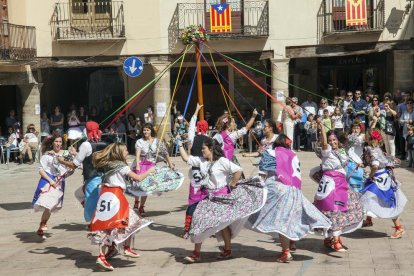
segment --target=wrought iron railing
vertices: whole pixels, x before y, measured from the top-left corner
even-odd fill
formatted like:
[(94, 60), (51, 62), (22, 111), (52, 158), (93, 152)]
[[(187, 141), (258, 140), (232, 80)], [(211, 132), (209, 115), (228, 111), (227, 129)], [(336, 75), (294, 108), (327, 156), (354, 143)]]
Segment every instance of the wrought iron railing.
[(221, 38), (225, 37), (230, 38), (253, 38), (268, 37), (269, 33), (269, 13), (268, 0), (244, 1), (246, 0), (228, 0), (227, 3), (230, 3), (232, 10), (233, 31), (229, 33), (213, 33), (209, 32), (209, 6), (202, 3), (178, 3), (169, 25), (169, 44), (171, 49), (177, 42), (179, 32), (190, 25), (201, 25), (205, 27), (211, 39)]
[(56, 3), (50, 22), (52, 31), (52, 38), (55, 40), (83, 40), (106, 39), (123, 39), (125, 36), (125, 29), (123, 5), (123, 1), (118, 1), (102, 0), (100, 1), (82, 2)]
[(347, 0), (322, 0), (322, 2), (317, 16), (318, 34), (320, 40), (324, 35), (328, 35), (333, 33), (352, 32), (375, 31), (380, 31), (384, 29), (385, 23), (385, 17), (384, 0), (366, 0), (367, 20), (367, 25), (355, 26), (347, 26), (346, 21), (346, 7), (345, 7)]
[(0, 50), (0, 60), (29, 60), (35, 58), (37, 53), (36, 48), (36, 28), (31, 26), (18, 25), (7, 23), (3, 23), (0, 27), (0, 41), (1, 45)]

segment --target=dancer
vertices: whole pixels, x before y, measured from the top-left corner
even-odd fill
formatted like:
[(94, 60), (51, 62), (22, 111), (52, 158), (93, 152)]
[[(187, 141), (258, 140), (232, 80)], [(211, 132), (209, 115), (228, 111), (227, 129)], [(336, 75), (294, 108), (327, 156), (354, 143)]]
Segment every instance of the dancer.
[(101, 141), (101, 137), (102, 133), (99, 129), (99, 124), (93, 121), (89, 121), (85, 124), (87, 136), (87, 140), (80, 145), (78, 154), (72, 147), (72, 153), (76, 157), (71, 161), (66, 161), (62, 158), (59, 159), (60, 162), (73, 169), (82, 166), (83, 170), (84, 185), (74, 193), (84, 208), (84, 217), (85, 221), (89, 222), (94, 212), (99, 195), (99, 185), (102, 181), (101, 177), (102, 173), (93, 166), (92, 161), (92, 156), (94, 152), (104, 149), (108, 143)]
[[(141, 174), (150, 168), (154, 167), (157, 162), (166, 161), (170, 169), (174, 169), (174, 165), (171, 162), (167, 149), (163, 143), (159, 144), (160, 142), (158, 138), (156, 138), (156, 132), (154, 129), (152, 124), (147, 123), (142, 126), (142, 131), (143, 138), (139, 139), (135, 144), (136, 152), (136, 158), (132, 164), (133, 170), (136, 174)], [(138, 211), (141, 216), (145, 215), (145, 211), (144, 209), (147, 198), (144, 192), (142, 197), (141, 195), (141, 200), (137, 195), (135, 198), (134, 209)]]
[[(192, 166), (190, 173), (191, 176), (189, 188), (188, 205), (186, 212), (184, 230), (180, 237), (187, 239), (189, 236), (189, 232), (191, 225), (192, 217), (196, 207), (199, 202), (208, 196), (207, 190), (201, 188), (202, 178), (200, 171), (200, 167)], [(189, 124), (188, 141), (190, 149), (191, 156), (203, 157), (202, 151), (203, 143), (209, 138), (206, 134), (208, 127), (207, 121), (203, 120), (196, 123), (198, 114), (203, 105), (199, 105), (197, 102), (197, 106), (194, 114), (191, 119)], [(196, 132), (196, 127), (197, 129), (197, 135)]]
[(237, 140), (248, 132), (253, 125), (256, 117), (258, 113), (254, 108), (252, 116), (248, 122), (245, 127), (244, 127), (239, 130), (233, 131), (235, 127), (235, 120), (229, 114), (225, 114), (220, 117), (217, 121), (216, 128), (219, 132), (213, 137), (218, 143), (222, 145), (222, 149), (226, 158), (233, 162), (238, 163), (235, 157), (234, 152), (234, 147)]
[(69, 174), (68, 168), (60, 162), (58, 157), (62, 156), (64, 152), (62, 149), (62, 137), (60, 132), (55, 132), (52, 136), (45, 139), (42, 145), (42, 151), (44, 154), (40, 160), (40, 164), (39, 173), (41, 177), (35, 191), (33, 200), (32, 202), (35, 212), (43, 211), (39, 227), (37, 233), (42, 239), (46, 239), (45, 232), (48, 230), (47, 223), (51, 215), (51, 212), (55, 212), (61, 209), (63, 204), (63, 199), (65, 187), (65, 179)]
[(274, 234), (278, 233), (281, 241), (282, 249), (282, 253), (276, 261), (283, 263), (288, 263), (293, 260), (290, 250), (295, 252), (296, 248), (294, 241), (300, 240), (309, 233), (313, 233), (316, 228), (328, 230), (331, 226), (330, 220), (326, 217), (313, 205), (304, 196), (301, 190), (301, 176), (299, 160), (296, 155), (291, 149), (291, 140), (284, 134), (280, 134), (274, 144), (274, 149), (269, 149), (265, 151), (259, 164), (259, 168), (266, 180), (265, 184), (268, 190), (267, 200), (263, 208), (257, 213), (250, 216), (247, 225), (252, 228), (261, 232)]
[(332, 221), (332, 228), (326, 233), (327, 237), (324, 241), (324, 245), (338, 252), (345, 252), (346, 250), (340, 237), (341, 234), (349, 233), (354, 231), (361, 227), (363, 218), (363, 210), (362, 206), (359, 202), (358, 194), (348, 187), (345, 177), (345, 171), (344, 167), (347, 159), (345, 152), (340, 142), (336, 131), (330, 131), (326, 133), (324, 125), (320, 122), (318, 122), (321, 132), (321, 144), (322, 150), (319, 157), (322, 159), (322, 179), (320, 180), (314, 203), (317, 208)]
[(399, 217), (404, 209), (407, 199), (401, 189), (401, 184), (395, 178), (393, 171), (394, 165), (392, 157), (387, 158), (382, 151), (382, 138), (380, 133), (377, 129), (369, 132), (367, 141), (369, 145), (365, 148), (364, 159), (365, 164), (370, 167), (369, 179), (367, 179), (363, 193), (361, 197), (361, 201), (368, 216), (364, 222), (364, 227), (373, 226), (372, 217), (392, 219), (394, 224), (395, 232), (389, 237), (392, 239), (400, 239), (405, 232), (405, 228), (401, 224)]
[[(238, 182), (242, 173), (242, 168), (226, 159), (220, 145), (216, 144), (215, 139), (207, 138), (203, 143), (202, 151), (203, 157), (188, 156), (180, 141), (179, 148), (181, 157), (189, 165), (193, 167), (199, 167), (202, 180), (201, 186), (205, 188), (209, 195), (208, 197), (198, 203), (193, 214), (190, 232), (191, 241), (195, 243), (195, 247), (192, 255), (185, 258), (186, 263), (192, 263), (200, 261), (200, 253), (202, 242), (211, 236), (215, 234), (218, 241), (224, 240), (224, 248), (217, 258), (224, 259), (231, 258), (232, 254), (231, 245), (231, 239), (237, 236), (244, 224), (248, 216), (258, 211), (263, 205), (266, 199), (267, 190), (263, 189), (262, 184), (258, 178), (256, 180), (251, 179), (243, 183)], [(228, 182), (229, 175), (231, 175), (231, 181)]]
[(346, 179), (349, 185), (357, 192), (361, 192), (363, 188), (364, 184), (364, 166), (362, 158), (365, 141), (365, 134), (361, 133), (361, 128), (359, 123), (353, 123), (351, 131), (352, 131), (350, 135), (348, 135), (347, 152), (349, 157), (346, 166)]
[(243, 153), (242, 156), (245, 157), (260, 157), (267, 149), (271, 149), (273, 146), (273, 144), (278, 136), (276, 127), (276, 123), (272, 120), (267, 118), (264, 122), (263, 129), (264, 138), (261, 140), (261, 144), (259, 149), (257, 153)]
[[(99, 255), (96, 262), (102, 269), (110, 271), (114, 270), (113, 266), (106, 260), (112, 257), (118, 251), (116, 247), (123, 243), (123, 252), (125, 256), (136, 258), (140, 255), (131, 248), (131, 239), (137, 231), (149, 225), (152, 222), (141, 218), (129, 207), (128, 202), (124, 194), (126, 188), (125, 177), (127, 176), (137, 181), (141, 181), (154, 171), (154, 167), (139, 175), (132, 172), (126, 161), (128, 154), (127, 148), (125, 144), (117, 143), (112, 143), (104, 149), (93, 154), (93, 163), (94, 167), (103, 171), (102, 181), (103, 185), (95, 212), (92, 218), (91, 228), (92, 232), (88, 236), (94, 244), (99, 244)], [(111, 209), (111, 202), (113, 204)]]

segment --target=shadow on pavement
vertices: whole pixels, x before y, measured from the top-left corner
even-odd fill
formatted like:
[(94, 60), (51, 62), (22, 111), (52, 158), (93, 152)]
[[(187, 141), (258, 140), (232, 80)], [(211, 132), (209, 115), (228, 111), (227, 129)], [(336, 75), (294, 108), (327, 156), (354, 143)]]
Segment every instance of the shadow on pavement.
[(165, 215), (170, 213), (170, 211), (148, 211), (144, 213), (145, 217), (153, 217)]
[(23, 210), (28, 209), (32, 209), (32, 203), (30, 202), (18, 202), (14, 203), (4, 203), (0, 204), (0, 207), (4, 209), (5, 210), (10, 211)]
[(388, 237), (388, 234), (382, 232), (378, 232), (374, 230), (363, 229), (359, 229), (356, 231), (348, 234), (344, 234), (343, 236), (349, 238), (356, 239), (375, 238), (381, 238)]
[(75, 232), (80, 231), (88, 231), (88, 226), (85, 222), (85, 224), (73, 223), (66, 223), (64, 224), (60, 224), (56, 226), (55, 226), (51, 229), (60, 229), (68, 231), (73, 231)]
[(159, 231), (171, 234), (175, 236), (179, 236), (183, 232), (183, 228), (181, 227), (174, 226), (162, 224), (156, 223), (151, 223), (153, 224), (149, 225), (149, 229), (156, 231)]
[[(46, 248), (34, 250), (30, 250), (29, 253), (42, 255), (43, 254), (50, 254), (61, 255), (63, 256), (56, 259), (61, 260), (71, 260), (75, 261), (75, 266), (79, 268), (90, 269), (95, 272), (102, 271), (97, 267), (96, 263), (96, 257), (89, 252), (74, 249), (66, 247), (61, 248), (55, 247), (46, 247)], [(111, 259), (111, 263), (115, 268), (130, 267), (135, 266), (135, 262), (130, 261), (117, 258), (113, 258), (115, 259)]]
[[(33, 232), (17, 232), (13, 234), (23, 243), (41, 243), (46, 241), (36, 234), (36, 231), (31, 231)], [(51, 234), (46, 232), (45, 234), (46, 238), (50, 238), (51, 236)]]

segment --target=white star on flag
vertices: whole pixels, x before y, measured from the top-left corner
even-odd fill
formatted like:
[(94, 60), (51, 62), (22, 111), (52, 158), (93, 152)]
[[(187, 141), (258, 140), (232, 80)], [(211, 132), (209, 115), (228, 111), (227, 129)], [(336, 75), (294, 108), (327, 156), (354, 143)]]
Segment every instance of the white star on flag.
[(218, 7), (219, 12), (220, 11), (224, 8), (220, 5), (219, 7)]

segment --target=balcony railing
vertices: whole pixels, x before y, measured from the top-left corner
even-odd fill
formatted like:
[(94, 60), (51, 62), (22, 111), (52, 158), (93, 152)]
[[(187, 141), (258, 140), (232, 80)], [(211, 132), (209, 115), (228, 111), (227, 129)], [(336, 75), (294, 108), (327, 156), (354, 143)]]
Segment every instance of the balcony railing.
[(232, 15), (232, 32), (226, 33), (210, 33), (210, 7), (208, 4), (198, 3), (178, 3), (169, 26), (169, 40), (170, 48), (177, 43), (179, 32), (190, 25), (201, 25), (205, 27), (211, 39), (226, 38), (264, 38), (269, 36), (269, 15), (268, 0), (258, 0), (254, 1), (238, 0), (230, 0), (225, 1), (231, 5)]
[(366, 0), (367, 16), (367, 25), (355, 26), (347, 26), (346, 23), (346, 7), (345, 7), (347, 0), (322, 0), (322, 2), (317, 16), (318, 22), (318, 35), (319, 39), (326, 35), (335, 33), (354, 32), (380, 31), (384, 29), (385, 19), (384, 0)]
[(89, 40), (112, 39), (125, 39), (125, 33), (124, 15), (123, 6), (123, 1), (100, 0), (102, 1), (78, 2), (72, 1), (69, 3), (56, 3), (52, 17), (50, 22), (52, 30), (52, 38), (55, 40)]
[(1, 45), (0, 50), (0, 60), (30, 60), (35, 58), (37, 53), (36, 48), (36, 28), (31, 26), (17, 25), (3, 22), (0, 26), (0, 41)]

